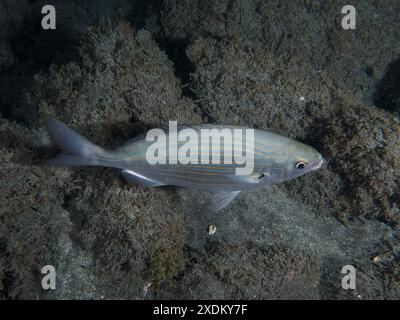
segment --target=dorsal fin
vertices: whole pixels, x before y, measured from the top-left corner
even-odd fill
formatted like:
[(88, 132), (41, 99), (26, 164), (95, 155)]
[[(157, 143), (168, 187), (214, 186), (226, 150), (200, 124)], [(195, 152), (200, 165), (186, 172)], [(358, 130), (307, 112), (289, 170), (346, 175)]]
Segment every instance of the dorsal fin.
[[(123, 143), (118, 146), (117, 150), (121, 149), (134, 143), (138, 141), (146, 140), (147, 136), (149, 138), (157, 136), (157, 131), (153, 131), (150, 133), (148, 132), (154, 129), (149, 129), (149, 130), (143, 133), (141, 133), (134, 137), (123, 142)], [(156, 129), (161, 129), (164, 133), (164, 134), (168, 135), (170, 130), (168, 126), (160, 126), (160, 128), (153, 128)], [(188, 126), (182, 125), (178, 125), (177, 129), (177, 133), (178, 132), (183, 129), (188, 128)]]

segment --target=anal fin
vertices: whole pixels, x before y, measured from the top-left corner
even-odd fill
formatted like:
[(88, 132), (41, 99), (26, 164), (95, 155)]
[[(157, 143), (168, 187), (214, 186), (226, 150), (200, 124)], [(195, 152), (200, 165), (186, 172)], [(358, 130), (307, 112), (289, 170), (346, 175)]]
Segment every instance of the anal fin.
[(164, 185), (163, 183), (146, 177), (133, 171), (128, 169), (121, 170), (121, 172), (122, 177), (126, 180), (124, 181), (126, 181), (130, 183), (136, 184), (144, 188), (149, 188), (156, 187)]

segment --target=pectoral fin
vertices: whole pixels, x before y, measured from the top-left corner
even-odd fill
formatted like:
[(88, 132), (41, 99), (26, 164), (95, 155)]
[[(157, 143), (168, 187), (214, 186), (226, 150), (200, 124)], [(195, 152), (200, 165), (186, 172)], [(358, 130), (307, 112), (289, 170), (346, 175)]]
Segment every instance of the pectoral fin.
[(241, 191), (233, 191), (231, 192), (222, 192), (214, 194), (209, 207), (211, 211), (215, 212), (220, 210), (229, 204)]
[(231, 179), (238, 182), (246, 184), (258, 184), (264, 178), (264, 174), (255, 172), (249, 175), (232, 175), (232, 177)]
[(149, 188), (156, 187), (164, 185), (162, 182), (156, 181), (146, 177), (133, 171), (128, 169), (123, 169), (125, 170), (121, 170), (121, 174), (126, 181), (130, 183), (136, 184), (144, 188)]

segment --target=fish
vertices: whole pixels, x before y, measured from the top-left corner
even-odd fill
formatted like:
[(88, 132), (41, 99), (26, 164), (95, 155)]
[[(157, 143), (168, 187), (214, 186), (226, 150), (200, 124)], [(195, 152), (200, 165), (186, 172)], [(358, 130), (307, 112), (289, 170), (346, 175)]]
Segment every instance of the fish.
[[(46, 161), (47, 166), (98, 166), (116, 168), (127, 182), (136, 184), (144, 188), (151, 188), (169, 185), (211, 192), (213, 196), (208, 208), (215, 212), (224, 208), (242, 192), (285, 181), (299, 177), (307, 173), (320, 169), (325, 161), (321, 154), (313, 147), (287, 137), (268, 131), (238, 126), (229, 126), (209, 124), (176, 126), (168, 129), (153, 129), (126, 142), (114, 149), (109, 150), (94, 144), (62, 122), (48, 115), (46, 119), (46, 127), (53, 141), (62, 148), (62, 153)], [(203, 143), (202, 134), (206, 131), (219, 133), (224, 132), (227, 136), (220, 135), (221, 141), (225, 142), (232, 138), (231, 143)], [(153, 155), (165, 161), (149, 161), (149, 150), (155, 149), (155, 142), (162, 142), (160, 133), (164, 134), (165, 149), (159, 148)], [(175, 139), (183, 133), (188, 134), (200, 137), (201, 143), (197, 139)], [(250, 170), (245, 172), (244, 167), (251, 162)], [(213, 161), (220, 156), (220, 161)], [(249, 160), (247, 164), (242, 159)], [(184, 160), (177, 161), (177, 157)], [(241, 162), (235, 160), (241, 158)]]

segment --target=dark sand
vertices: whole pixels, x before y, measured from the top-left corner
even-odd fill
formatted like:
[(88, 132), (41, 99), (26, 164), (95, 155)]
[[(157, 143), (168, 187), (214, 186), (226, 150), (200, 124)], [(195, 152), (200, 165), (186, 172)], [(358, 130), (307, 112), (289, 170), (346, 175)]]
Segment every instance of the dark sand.
[[(400, 40), (399, 1), (363, 1), (357, 4), (357, 30), (341, 29), (343, 1), (308, 1), (169, 0), (161, 1), (0, 1), (0, 299), (38, 299), (61, 298), (86, 299), (143, 299), (146, 285), (151, 284), (145, 298), (232, 299), (400, 299), (399, 190), (400, 158)], [(273, 131), (300, 140), (317, 148), (329, 162), (327, 168), (285, 183), (242, 194), (223, 211), (213, 215), (203, 210), (207, 195), (173, 188), (144, 189), (124, 183), (116, 170), (97, 168), (49, 168), (39, 164), (57, 151), (42, 125), (44, 113), (52, 114), (100, 145), (111, 148), (145, 130), (175, 120), (181, 123), (239, 124)], [(40, 9), (45, 4), (54, 4), (57, 10), (57, 30), (42, 31)], [(41, 267), (53, 264), (57, 272), (57, 290), (44, 291), (41, 287)], [(356, 290), (343, 290), (341, 268), (349, 263), (357, 269)], [(216, 235), (207, 235), (208, 224), (217, 225)]]

